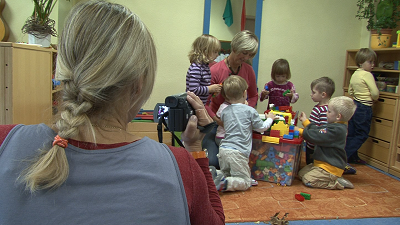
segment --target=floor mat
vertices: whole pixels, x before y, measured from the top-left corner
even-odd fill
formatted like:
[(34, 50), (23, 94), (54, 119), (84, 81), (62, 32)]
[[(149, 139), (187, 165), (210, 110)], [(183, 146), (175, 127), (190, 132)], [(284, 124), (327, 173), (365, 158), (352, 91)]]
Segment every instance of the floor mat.
[[(294, 180), (291, 186), (279, 186), (274, 183), (260, 181), (258, 186), (252, 187), (248, 190), (243, 192), (228, 192), (220, 193), (221, 200), (223, 205), (227, 223), (240, 222), (267, 222), (279, 211), (279, 218), (283, 217), (285, 213), (289, 213), (285, 220), (302, 220), (335, 219), (370, 218), (389, 217), (400, 217), (400, 181), (397, 180), (365, 165), (353, 165), (357, 170), (357, 174), (353, 175), (344, 175), (344, 177), (352, 182), (356, 188), (352, 189), (338, 190), (330, 190), (310, 188), (304, 186), (298, 178)], [(311, 200), (306, 200), (301, 202), (295, 199), (295, 194), (299, 194), (302, 192), (311, 194)]]

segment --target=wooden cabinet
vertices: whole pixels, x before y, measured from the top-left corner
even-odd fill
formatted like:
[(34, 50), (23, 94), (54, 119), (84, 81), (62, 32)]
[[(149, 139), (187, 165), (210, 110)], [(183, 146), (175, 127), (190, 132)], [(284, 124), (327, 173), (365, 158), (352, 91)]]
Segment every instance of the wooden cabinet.
[(4, 42), (0, 42), (0, 120), (0, 124), (32, 124), (43, 123), (50, 124), (52, 117), (52, 82), (51, 80), (53, 72), (53, 56), (56, 51), (49, 48), (44, 48), (23, 44)]
[[(391, 93), (384, 91), (380, 91), (380, 95), (378, 101), (373, 104), (373, 117), (369, 137), (359, 150), (359, 156), (369, 164), (391, 174), (400, 177), (400, 136), (399, 132), (400, 120), (399, 93)], [(389, 69), (378, 66), (386, 65), (394, 62), (395, 61), (400, 61), (400, 48), (389, 48), (385, 49), (374, 49), (377, 55), (377, 59), (375, 62), (375, 66), (372, 72), (375, 77), (385, 77), (398, 85), (398, 80), (400, 72), (399, 70)], [(344, 94), (347, 95), (348, 88), (351, 76), (358, 68), (355, 62), (355, 56), (358, 50), (357, 48), (353, 50), (347, 50), (345, 71), (343, 84)]]

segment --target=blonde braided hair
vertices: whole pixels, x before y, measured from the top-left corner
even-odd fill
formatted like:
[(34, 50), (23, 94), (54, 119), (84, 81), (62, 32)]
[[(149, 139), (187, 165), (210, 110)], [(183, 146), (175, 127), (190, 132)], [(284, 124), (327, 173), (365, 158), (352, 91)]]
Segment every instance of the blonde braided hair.
[[(154, 82), (157, 63), (155, 46), (150, 33), (146, 27), (138, 17), (128, 9), (118, 4), (109, 3), (104, 1), (90, 1), (76, 5), (71, 11), (67, 19), (59, 44), (56, 71), (56, 79), (64, 83), (61, 118), (56, 121), (56, 126), (58, 130), (58, 136), (65, 140), (79, 135), (79, 127), (90, 125), (93, 118), (103, 118), (110, 114), (110, 109), (117, 108), (121, 102), (120, 97), (129, 95), (130, 111), (137, 112), (151, 94)], [(43, 189), (55, 189), (62, 185), (69, 176), (69, 167), (65, 149), (55, 144), (50, 150), (43, 150), (33, 159), (31, 165), (22, 172), (20, 178), (25, 184), (26, 188), (32, 192)], [(95, 136), (92, 128), (92, 134), (95, 141)]]

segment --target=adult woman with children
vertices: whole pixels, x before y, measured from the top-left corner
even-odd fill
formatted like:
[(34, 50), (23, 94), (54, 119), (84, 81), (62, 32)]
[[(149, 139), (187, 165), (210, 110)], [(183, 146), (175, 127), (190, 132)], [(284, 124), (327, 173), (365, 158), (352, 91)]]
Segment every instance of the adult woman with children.
[(169, 147), (145, 137), (141, 138), (126, 131), (127, 124), (137, 113), (152, 92), (156, 68), (156, 55), (155, 46), (151, 35), (139, 18), (128, 9), (120, 5), (99, 1), (91, 1), (75, 6), (71, 11), (59, 43), (58, 50), (56, 78), (64, 83), (63, 100), (64, 106), (53, 130), (44, 124), (36, 125), (0, 125), (0, 196), (1, 202), (5, 207), (0, 207), (0, 224), (224, 224), (224, 216), (221, 202), (209, 171), (207, 158), (202, 154), (201, 142), (204, 134), (199, 132), (197, 125), (204, 126), (213, 121), (205, 111), (202, 101), (189, 91), (187, 99), (196, 111), (196, 116), (191, 117), (186, 130), (182, 135), (186, 148)]
[[(250, 31), (244, 30), (235, 35), (231, 42), (231, 53), (227, 58), (214, 65), (210, 68), (212, 77), (211, 78), (211, 84), (221, 84), (225, 79), (231, 75), (237, 75), (245, 79), (248, 85), (247, 94), (247, 101), (249, 106), (255, 107), (257, 103), (258, 97), (257, 87), (255, 73), (252, 66), (245, 62), (247, 62), (254, 57), (258, 49), (258, 39), (256, 35)], [(212, 132), (208, 133), (204, 139), (202, 146), (208, 150), (208, 156), (210, 161), (210, 165), (219, 167), (216, 155), (218, 154), (218, 147), (215, 142), (216, 127)], [(223, 125), (219, 118), (215, 115), (218, 110), (220, 105), (224, 102), (224, 98), (220, 95), (211, 98), (210, 108), (208, 112), (213, 119), (220, 125)]]

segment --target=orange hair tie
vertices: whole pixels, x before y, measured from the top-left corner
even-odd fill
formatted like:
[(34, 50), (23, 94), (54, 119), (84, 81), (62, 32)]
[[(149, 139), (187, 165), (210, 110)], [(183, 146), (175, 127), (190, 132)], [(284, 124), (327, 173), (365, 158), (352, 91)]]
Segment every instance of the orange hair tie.
[(56, 135), (53, 142), (53, 146), (56, 145), (61, 146), (59, 147), (66, 148), (68, 145), (68, 140), (65, 139), (60, 137), (58, 134), (57, 137)]

